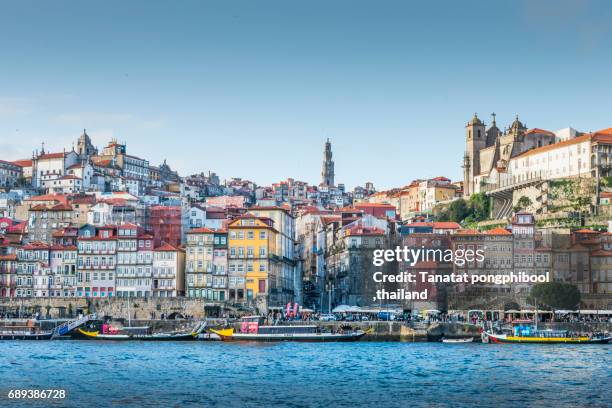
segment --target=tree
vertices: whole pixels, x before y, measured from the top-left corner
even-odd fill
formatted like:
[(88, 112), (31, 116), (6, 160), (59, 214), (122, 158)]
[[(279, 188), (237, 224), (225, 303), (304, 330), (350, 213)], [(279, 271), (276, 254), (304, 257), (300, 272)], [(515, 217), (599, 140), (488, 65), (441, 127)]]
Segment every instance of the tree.
[(517, 212), (528, 207), (532, 205), (532, 201), (529, 197), (523, 196), (521, 196), (518, 201), (516, 206), (513, 208), (514, 212)]
[(448, 212), (449, 214), (449, 218), (451, 221), (460, 222), (464, 220), (469, 213), (469, 210), (466, 202), (462, 198), (454, 201), (450, 204)]
[(486, 194), (482, 193), (477, 193), (479, 194), (474, 194), (470, 197), (469, 204), (473, 221), (481, 221), (485, 220), (489, 218), (489, 214), (490, 200)]
[(553, 310), (560, 309), (566, 309), (573, 310), (580, 304), (581, 296), (579, 289), (575, 285), (561, 282), (548, 282), (534, 285), (531, 289), (528, 300), (531, 304), (539, 306), (545, 306)]

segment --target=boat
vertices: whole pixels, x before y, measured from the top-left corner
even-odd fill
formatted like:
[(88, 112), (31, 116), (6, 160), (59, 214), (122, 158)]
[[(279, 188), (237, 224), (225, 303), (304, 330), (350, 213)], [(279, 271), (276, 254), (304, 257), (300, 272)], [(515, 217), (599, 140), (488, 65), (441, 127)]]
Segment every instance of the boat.
[(80, 328), (77, 330), (83, 338), (91, 340), (100, 340), (123, 341), (129, 340), (150, 341), (193, 341), (199, 333), (199, 326), (194, 330), (186, 332), (169, 332), (151, 333), (150, 327), (137, 327), (115, 328), (108, 324), (103, 324), (101, 333), (99, 330), (85, 330)]
[(444, 343), (449, 343), (453, 344), (462, 343), (472, 343), (474, 339), (472, 338), (474, 337), (470, 337), (466, 338), (460, 338), (456, 339), (444, 338), (443, 337), (441, 341)]
[(503, 333), (483, 332), (482, 337), (483, 343), (516, 343), (539, 344), (607, 344), (612, 340), (612, 336), (600, 334), (594, 334), (588, 335), (571, 333), (567, 330), (541, 330), (537, 328), (537, 324), (530, 320), (518, 320), (513, 322), (512, 333)]
[(257, 333), (249, 333), (235, 332), (233, 328), (218, 330), (210, 330), (216, 334), (224, 341), (247, 341), (270, 342), (286, 341), (305, 342), (349, 342), (358, 340), (367, 334), (364, 330), (360, 330), (345, 332), (329, 333), (320, 331), (317, 326), (259, 326)]
[(262, 325), (264, 319), (259, 316), (252, 316), (243, 319), (240, 331), (236, 332), (233, 328), (229, 328), (217, 330), (211, 329), (211, 332), (218, 335), (224, 341), (246, 341), (269, 342), (289, 341), (302, 342), (346, 342), (357, 341), (367, 334), (367, 331), (349, 329), (336, 332), (323, 332), (318, 326), (312, 325)]
[(4, 321), (0, 328), (0, 340), (50, 340), (54, 334), (53, 330), (46, 331), (41, 329), (38, 322), (34, 320), (10, 320), (8, 321)]

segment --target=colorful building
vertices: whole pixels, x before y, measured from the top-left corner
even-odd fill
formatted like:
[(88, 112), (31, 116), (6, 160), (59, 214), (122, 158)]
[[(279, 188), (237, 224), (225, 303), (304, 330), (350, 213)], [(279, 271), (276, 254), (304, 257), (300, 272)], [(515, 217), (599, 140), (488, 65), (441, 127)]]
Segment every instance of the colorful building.
[(277, 254), (277, 236), (279, 232), (275, 229), (273, 220), (266, 217), (258, 217), (254, 215), (243, 215), (230, 222), (228, 226), (229, 239), (228, 244), (229, 300), (238, 303), (246, 303), (257, 308), (261, 311), (267, 311), (270, 306), (282, 306), (279, 294), (283, 289), (278, 287), (280, 280), (280, 260)]

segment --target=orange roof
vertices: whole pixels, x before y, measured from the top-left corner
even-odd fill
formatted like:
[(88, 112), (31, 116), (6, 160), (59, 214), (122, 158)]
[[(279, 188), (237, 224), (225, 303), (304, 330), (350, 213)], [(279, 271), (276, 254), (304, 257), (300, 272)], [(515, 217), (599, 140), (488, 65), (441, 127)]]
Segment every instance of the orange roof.
[(604, 133), (595, 132), (593, 135), (593, 141), (599, 143), (611, 144), (612, 142), (612, 134), (606, 132), (608, 131), (606, 129)]
[(187, 231), (188, 235), (190, 233), (203, 233), (201, 234), (208, 233), (213, 233), (218, 232), (212, 229), (204, 227), (200, 228), (198, 228)]
[(58, 201), (64, 203), (68, 202), (67, 201), (67, 197), (65, 195), (61, 194), (47, 194), (45, 195), (35, 196), (28, 199), (25, 201)]
[(476, 230), (472, 229), (462, 229), (458, 231), (455, 233), (458, 235), (480, 235), (480, 232)]
[(25, 160), (21, 160), (13, 161), (12, 163), (18, 166), (23, 167), (32, 167), (32, 160), (30, 159), (23, 159)]
[(373, 227), (354, 226), (347, 230), (347, 236), (377, 236), (384, 235), (385, 231), (379, 228)]
[(582, 229), (574, 231), (576, 233), (582, 233), (595, 234), (599, 234), (599, 232), (597, 231), (592, 230), (588, 229)]
[(390, 208), (395, 209), (396, 207), (390, 204), (378, 203), (357, 203), (359, 204), (355, 204), (355, 208), (360, 207), (373, 207), (386, 208)]
[(50, 248), (51, 250), (56, 251), (76, 251), (78, 247), (70, 245), (66, 246), (62, 245), (52, 245)]
[(46, 159), (54, 159), (63, 158), (65, 157), (65, 153), (47, 153), (45, 154), (39, 155), (38, 157), (39, 161), (41, 159), (45, 160)]
[(612, 127), (610, 128), (603, 129), (595, 132), (593, 133), (598, 134), (612, 135)]
[(413, 223), (407, 224), (404, 226), (409, 227), (431, 227), (435, 229), (459, 229), (461, 228), (460, 224), (459, 224), (455, 222), (415, 222)]
[(154, 249), (154, 251), (173, 251), (171, 252), (179, 251), (180, 249), (169, 244), (164, 242), (163, 245), (160, 246)]
[(459, 229), (461, 228), (460, 224), (459, 224), (455, 222), (433, 222), (433, 225), (434, 229)]
[(526, 134), (524, 135), (533, 134), (542, 134), (553, 135), (554, 137), (554, 133), (550, 131), (538, 128), (532, 128), (534, 129), (530, 129), (524, 133)]
[(601, 194), (600, 192), (600, 197), (603, 198), (612, 198), (612, 192), (602, 192)]
[(505, 229), (500, 227), (498, 227), (484, 232), (486, 233), (484, 234), (491, 235), (512, 235), (512, 233)]
[(64, 203), (61, 203), (54, 206), (49, 209), (51, 211), (72, 211), (73, 207), (69, 205)]

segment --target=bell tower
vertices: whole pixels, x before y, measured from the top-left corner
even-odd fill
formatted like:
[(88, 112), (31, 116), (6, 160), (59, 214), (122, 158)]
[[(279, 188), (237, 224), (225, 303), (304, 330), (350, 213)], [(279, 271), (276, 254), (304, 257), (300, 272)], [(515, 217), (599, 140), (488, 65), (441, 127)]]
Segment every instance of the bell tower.
[(486, 141), (487, 137), (484, 122), (481, 121), (475, 113), (472, 119), (466, 124), (466, 149), (463, 166), (464, 170), (464, 196), (469, 196), (475, 192), (475, 177), (480, 174), (480, 150), (486, 147)]
[(321, 176), (321, 185), (330, 187), (334, 187), (334, 163), (332, 157), (331, 143), (329, 139), (326, 140), (325, 147), (323, 157), (323, 162)]

